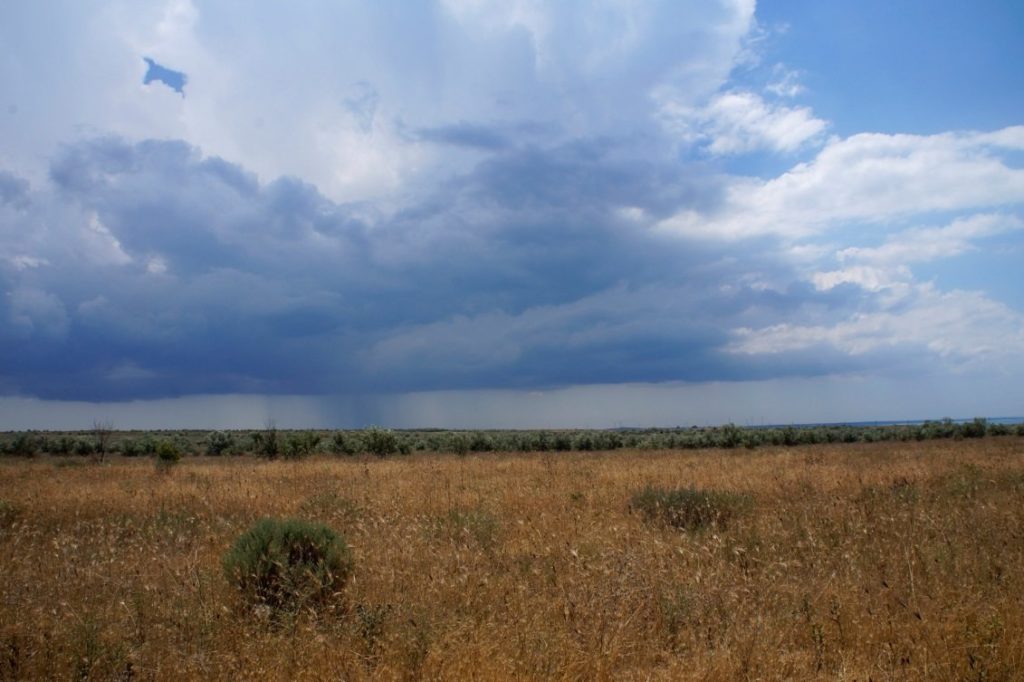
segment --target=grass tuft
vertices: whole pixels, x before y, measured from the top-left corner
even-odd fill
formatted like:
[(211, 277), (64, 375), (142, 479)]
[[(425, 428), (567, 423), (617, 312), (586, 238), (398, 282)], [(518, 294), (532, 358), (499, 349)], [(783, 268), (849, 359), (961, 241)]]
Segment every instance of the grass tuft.
[(632, 496), (630, 507), (639, 512), (649, 521), (663, 524), (685, 530), (698, 530), (709, 527), (725, 528), (732, 519), (752, 506), (752, 499), (747, 495), (721, 491), (690, 488), (667, 489), (649, 485)]

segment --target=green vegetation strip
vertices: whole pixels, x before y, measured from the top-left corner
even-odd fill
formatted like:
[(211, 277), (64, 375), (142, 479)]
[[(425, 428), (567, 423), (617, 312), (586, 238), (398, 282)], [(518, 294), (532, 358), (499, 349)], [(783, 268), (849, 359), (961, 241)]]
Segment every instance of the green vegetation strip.
[(248, 431), (160, 431), (156, 432), (112, 431), (106, 428), (75, 432), (0, 432), (0, 454), (15, 457), (32, 457), (37, 455), (80, 456), (101, 462), (106, 454), (126, 456), (160, 456), (170, 446), (184, 454), (214, 456), (251, 454), (271, 459), (298, 459), (312, 454), (359, 455), (368, 454), (382, 457), (420, 452), (435, 452), (465, 455), (474, 452), (539, 452), (606, 451), (622, 449), (664, 449), (755, 448), (765, 446), (794, 446), (845, 443), (902, 442), (941, 439), (971, 439), (989, 436), (1024, 436), (1024, 424), (992, 424), (981, 418), (961, 423), (947, 419), (913, 424), (882, 426), (835, 425), (826, 426), (740, 427), (730, 424), (724, 426), (663, 429), (581, 430), (489, 430), (467, 431), (422, 430), (394, 430), (374, 427), (358, 430), (280, 430), (273, 427)]

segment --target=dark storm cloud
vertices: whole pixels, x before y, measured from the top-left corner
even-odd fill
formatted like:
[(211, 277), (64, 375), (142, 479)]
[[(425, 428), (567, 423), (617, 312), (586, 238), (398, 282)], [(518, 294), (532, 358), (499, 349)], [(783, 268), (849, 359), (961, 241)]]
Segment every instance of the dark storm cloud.
[[(32, 202), (50, 206), (25, 219), (49, 236), (34, 247), (34, 260), (2, 268), (5, 351), (0, 370), (8, 391), (65, 399), (118, 399), (229, 392), (312, 393), (491, 387), (516, 388), (640, 381), (739, 379), (774, 373), (726, 351), (731, 327), (762, 325), (784, 313), (818, 305), (833, 312), (846, 308), (841, 293), (795, 287), (775, 292), (743, 283), (751, 272), (787, 276), (787, 266), (769, 251), (740, 253), (652, 233), (644, 221), (714, 199), (716, 188), (697, 170), (641, 159), (620, 142), (594, 139), (551, 148), (520, 148), (498, 153), (387, 218), (366, 219), (367, 208), (334, 203), (298, 179), (283, 178), (264, 184), (240, 167), (175, 141), (128, 142), (104, 137), (65, 148), (51, 166), (52, 192), (35, 194)], [(812, 374), (820, 370), (816, 360), (779, 363), (781, 374)], [(27, 186), (12, 180), (8, 194), (29, 202)]]

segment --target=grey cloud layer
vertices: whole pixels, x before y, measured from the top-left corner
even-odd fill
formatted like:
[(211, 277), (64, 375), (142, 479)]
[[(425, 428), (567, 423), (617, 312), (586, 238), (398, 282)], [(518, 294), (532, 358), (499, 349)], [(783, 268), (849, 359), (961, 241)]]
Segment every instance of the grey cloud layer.
[(761, 368), (749, 359), (722, 352), (731, 327), (762, 324), (812, 303), (840, 311), (846, 304), (842, 287), (824, 293), (799, 285), (781, 293), (756, 289), (742, 282), (753, 271), (789, 278), (786, 264), (770, 255), (747, 254), (740, 262), (727, 251), (654, 234), (631, 217), (637, 211), (655, 218), (706, 201), (716, 193), (698, 170), (638, 159), (616, 144), (598, 139), (549, 149), (517, 148), (496, 155), (390, 216), (377, 216), (362, 205), (337, 205), (300, 180), (285, 178), (264, 184), (239, 167), (176, 141), (129, 142), (109, 136), (66, 147), (51, 164), (51, 188), (32, 191), (18, 178), (5, 174), (4, 241), (8, 258), (1, 266), (5, 390), (51, 398), (110, 399), (224, 392), (304, 393), (485, 387), (533, 387), (600, 382), (727, 379), (778, 373), (815, 373), (817, 361)]

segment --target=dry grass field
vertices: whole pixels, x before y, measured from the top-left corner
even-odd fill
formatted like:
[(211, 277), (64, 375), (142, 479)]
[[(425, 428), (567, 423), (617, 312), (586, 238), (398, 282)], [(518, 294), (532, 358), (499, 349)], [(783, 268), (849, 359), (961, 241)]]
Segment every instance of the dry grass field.
[[(1024, 679), (1024, 438), (772, 448), (749, 451), (632, 451), (522, 455), (413, 456), (384, 459), (330, 458), (269, 462), (248, 458), (188, 458), (168, 472), (157, 472), (151, 460), (117, 459), (102, 465), (62, 465), (54, 459), (0, 461), (0, 679), (574, 679), (587, 680), (710, 679), (983, 680)], [(222, 572), (221, 558), (237, 536), (262, 516), (298, 517), (324, 522), (345, 536), (355, 559), (355, 573), (333, 607), (280, 620), (246, 606)], [(647, 484), (747, 493), (753, 505), (725, 526), (689, 532), (655, 524), (629, 508), (631, 496)]]

